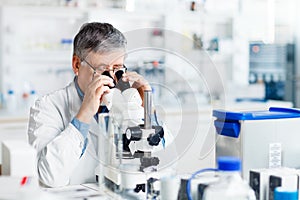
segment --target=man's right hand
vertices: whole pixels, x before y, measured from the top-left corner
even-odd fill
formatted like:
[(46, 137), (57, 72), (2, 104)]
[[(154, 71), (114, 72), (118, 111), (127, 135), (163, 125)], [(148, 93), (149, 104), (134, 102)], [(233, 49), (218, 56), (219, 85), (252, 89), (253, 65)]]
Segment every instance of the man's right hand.
[(110, 90), (109, 86), (114, 87), (113, 79), (109, 77), (108, 76), (95, 74), (92, 81), (91, 82), (88, 86), (85, 91), (84, 98), (81, 106), (76, 118), (82, 122), (86, 123), (90, 123), (93, 117), (98, 110), (99, 107), (102, 100), (103, 95), (110, 92)]

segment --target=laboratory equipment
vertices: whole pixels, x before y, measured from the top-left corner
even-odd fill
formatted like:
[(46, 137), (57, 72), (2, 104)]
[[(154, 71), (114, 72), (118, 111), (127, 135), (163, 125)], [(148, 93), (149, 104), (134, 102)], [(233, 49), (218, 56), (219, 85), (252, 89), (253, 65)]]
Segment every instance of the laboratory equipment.
[(204, 200), (221, 200), (219, 199), (226, 200), (254, 200), (256, 199), (253, 191), (248, 184), (244, 181), (240, 175), (241, 163), (240, 158), (230, 157), (219, 157), (218, 160), (218, 165), (220, 180), (217, 182), (208, 186), (208, 188), (204, 190)]
[(274, 200), (298, 200), (298, 192), (299, 191), (288, 188), (282, 187), (279, 187), (275, 188), (274, 196)]
[[(181, 189), (179, 194), (178, 199), (195, 199), (202, 200), (203, 198), (204, 192), (207, 187), (211, 184), (215, 183), (220, 180), (219, 179), (219, 175), (218, 177), (216, 172), (219, 170), (216, 168), (205, 168), (195, 172), (187, 179), (180, 179), (182, 180), (181, 185)], [(205, 174), (203, 173), (206, 172)]]
[(290, 189), (296, 191), (298, 190), (298, 174), (294, 173), (282, 173), (278, 174), (272, 175), (269, 177), (269, 190), (267, 199), (271, 200), (274, 199), (274, 195), (275, 191), (276, 188), (282, 186)]
[(296, 192), (299, 188), (298, 182), (299, 180), (299, 170), (298, 170), (294, 168), (288, 168), (283, 167), (279, 168), (273, 168), (251, 169), (250, 172), (250, 178), (249, 183), (252, 189), (254, 190), (256, 197), (257, 200), (265, 200), (274, 199), (274, 193), (276, 188), (279, 187), (289, 188), (291, 190), (296, 190)]
[(180, 181), (181, 181), (178, 176), (172, 176), (170, 177), (165, 177), (161, 178), (160, 183), (161, 187), (160, 188), (160, 199), (163, 200), (177, 200), (178, 198), (178, 193), (180, 186)]
[(2, 175), (12, 176), (19, 177), (27, 176), (28, 177), (37, 177), (37, 167), (36, 154), (36, 150), (25, 141), (21, 140), (5, 140), (3, 141), (2, 142)]
[(295, 44), (267, 44), (260, 42), (254, 42), (249, 44), (249, 84), (259, 84), (263, 83), (265, 87), (265, 99), (292, 101), (296, 106), (296, 97), (295, 93), (296, 89), (295, 72)]
[(242, 162), (242, 177), (249, 181), (249, 171), (252, 169), (267, 168), (274, 168), (283, 166), (287, 167), (296, 168), (300, 166), (300, 160), (296, 158), (299, 156), (300, 149), (299, 142), (300, 136), (299, 132), (300, 128), (300, 110), (289, 108), (280, 108), (272, 107), (268, 110), (237, 112), (233, 112), (221, 110), (213, 110), (213, 116), (217, 118), (214, 122), (217, 134), (216, 139), (216, 156), (235, 156), (240, 158)]
[(254, 191), (256, 196), (256, 199), (259, 200), (263, 200), (267, 199), (267, 195), (269, 191), (269, 179), (270, 175), (274, 173), (274, 169), (270, 169), (265, 168), (261, 169), (252, 169), (250, 170), (249, 179), (249, 184)]
[[(159, 178), (157, 172), (157, 166), (159, 163), (159, 158), (152, 155), (154, 148), (160, 144), (165, 132), (162, 127), (157, 125), (153, 126), (151, 122), (152, 100), (151, 91), (144, 90), (144, 107), (142, 107), (142, 100), (137, 90), (128, 86), (123, 87), (126, 83), (119, 81), (115, 88), (113, 88), (109, 98), (107, 95), (105, 102), (109, 110), (109, 114), (99, 114), (99, 123), (103, 134), (99, 139), (99, 147), (105, 147), (97, 149), (100, 157), (100, 164), (95, 174), (98, 176), (99, 183), (104, 182), (106, 186), (115, 191), (133, 191), (137, 193), (143, 191), (146, 196), (149, 187)], [(122, 87), (118, 84), (124, 84)]]

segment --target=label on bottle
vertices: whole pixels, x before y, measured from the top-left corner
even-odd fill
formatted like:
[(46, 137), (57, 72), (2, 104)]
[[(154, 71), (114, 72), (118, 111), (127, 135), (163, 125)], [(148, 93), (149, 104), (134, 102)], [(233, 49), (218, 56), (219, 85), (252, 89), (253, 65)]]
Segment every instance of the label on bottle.
[(282, 150), (281, 143), (270, 143), (269, 146), (269, 168), (276, 168), (281, 167), (282, 163)]

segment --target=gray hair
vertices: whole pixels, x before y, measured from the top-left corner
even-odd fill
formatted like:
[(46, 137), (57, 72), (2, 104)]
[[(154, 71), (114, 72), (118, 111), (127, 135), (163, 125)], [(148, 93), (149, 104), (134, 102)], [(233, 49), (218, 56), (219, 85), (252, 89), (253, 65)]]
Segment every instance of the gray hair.
[(101, 53), (106, 53), (118, 50), (124, 51), (125, 54), (126, 49), (127, 41), (125, 37), (118, 29), (114, 28), (111, 24), (107, 23), (91, 22), (93, 23), (87, 23), (83, 24), (76, 36), (75, 36), (73, 44), (73, 55), (77, 56), (81, 59), (85, 59), (89, 52)]

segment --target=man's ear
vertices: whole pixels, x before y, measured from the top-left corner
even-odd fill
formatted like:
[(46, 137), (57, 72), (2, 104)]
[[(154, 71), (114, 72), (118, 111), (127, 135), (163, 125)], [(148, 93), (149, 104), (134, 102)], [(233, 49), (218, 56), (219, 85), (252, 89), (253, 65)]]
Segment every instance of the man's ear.
[(75, 55), (73, 55), (72, 60), (72, 68), (75, 75), (78, 75), (78, 73), (80, 66), (81, 61), (79, 57)]

